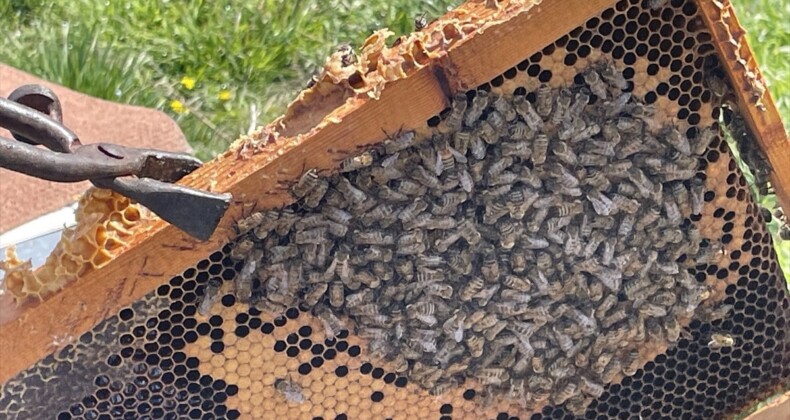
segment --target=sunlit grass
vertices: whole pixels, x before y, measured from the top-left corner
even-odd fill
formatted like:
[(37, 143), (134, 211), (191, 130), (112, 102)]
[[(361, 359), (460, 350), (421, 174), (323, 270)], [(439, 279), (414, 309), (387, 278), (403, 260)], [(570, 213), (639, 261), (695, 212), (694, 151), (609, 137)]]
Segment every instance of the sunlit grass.
[(767, 80), (769, 88), (774, 100), (777, 104), (787, 130), (790, 118), (790, 1), (784, 0), (732, 0), (738, 17), (742, 25), (747, 31), (747, 39)]
[[(0, 61), (66, 86), (101, 98), (151, 107), (165, 111), (175, 118), (199, 156), (207, 160), (225, 149), (229, 143), (240, 135), (275, 118), (315, 72), (335, 46), (344, 43), (359, 45), (373, 30), (386, 26), (399, 34), (410, 32), (416, 15), (439, 16), (455, 1), (445, 0), (424, 1), (416, 0), (374, 1), (352, 0), (274, 0), (221, 2), (193, 0), (103, 2), (92, 0), (74, 0), (67, 2), (46, 2), (38, 0), (0, 0), (0, 23), (6, 32), (0, 39)], [(186, 77), (195, 83), (188, 88), (180, 82)]]

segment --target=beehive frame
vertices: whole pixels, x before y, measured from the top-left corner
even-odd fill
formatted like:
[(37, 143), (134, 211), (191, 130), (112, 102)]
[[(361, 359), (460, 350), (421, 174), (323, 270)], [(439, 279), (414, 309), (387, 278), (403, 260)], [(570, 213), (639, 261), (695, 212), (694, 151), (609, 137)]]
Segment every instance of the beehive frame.
[[(621, 1), (611, 8), (610, 2), (545, 2), (522, 13), (518, 6), (489, 9), (479, 2), (466, 5), (470, 14), (493, 21), (490, 28), (448, 48), (447, 55), (436, 60), (437, 64), (423, 67), (386, 86), (378, 100), (352, 99), (332, 113), (338, 122), (307, 132), (312, 127), (294, 114), (279, 127), (285, 137), (263, 148), (263, 152), (240, 161), (236, 152), (229, 153), (192, 178), (193, 185), (205, 187), (216, 180), (215, 189), (232, 191), (237, 201), (212, 241), (197, 245), (170, 227), (154, 224), (136, 238), (130, 250), (41, 305), (25, 309), (17, 320), (2, 325), (2, 337), (29, 336), (28, 340), (11, 341), (1, 350), (3, 382), (52, 351), (53, 337), (80, 337), (95, 325), (109, 316), (100, 329), (118, 323), (131, 330), (159, 305), (170, 304), (167, 290), (191, 281), (187, 275), (175, 277), (167, 287), (161, 283), (204, 255), (213, 255), (197, 265), (199, 271), (221, 263), (224, 254), (211, 253), (233, 237), (232, 221), (255, 209), (277, 207), (291, 200), (286, 190), (277, 187), (280, 181), (295, 179), (303, 167), (332, 168), (345, 150), (382, 140), (381, 129), (392, 133), (403, 127), (416, 129), (447, 106), (449, 93), (488, 84), (492, 90), (518, 81), (521, 76), (507, 78), (509, 68), (528, 73), (537, 67), (557, 68), (544, 60), (565, 59), (569, 37), (562, 37), (579, 25), (578, 37), (597, 22), (622, 16), (623, 25), (641, 14), (629, 18), (630, 11), (644, 6)], [(787, 316), (787, 298), (781, 282), (781, 270), (769, 261), (764, 279), (757, 267), (749, 268), (748, 250), (759, 260), (771, 261), (770, 235), (745, 228), (761, 221), (757, 207), (753, 204), (724, 142), (709, 166), (710, 179), (728, 179), (728, 184), (719, 186), (704, 218), (715, 232), (732, 231), (731, 236), (759, 233), (760, 246), (747, 247), (727, 266), (734, 274), (723, 273), (719, 299), (730, 299), (758, 311), (745, 293), (739, 298), (740, 290), (777, 289), (762, 305), (774, 308), (773, 322), (780, 328), (773, 335), (773, 371), (747, 368), (741, 376), (767, 375), (762, 383), (774, 383), (789, 375), (779, 367), (787, 358), (787, 338), (781, 330)], [(786, 137), (769, 93), (759, 90), (761, 81), (729, 6), (702, 1), (694, 12), (703, 20), (711, 39), (704, 42), (717, 49), (723, 70), (731, 77), (741, 110), (774, 167), (774, 182), (780, 202), (787, 204), (788, 155)], [(683, 400), (676, 407), (667, 402), (654, 407), (655, 414), (670, 406), (667, 415), (695, 411), (699, 415), (730, 412), (771, 389), (755, 385), (753, 394), (716, 398), (708, 396), (686, 411)], [(646, 375), (659, 376), (652, 370), (684, 370), (667, 364), (679, 351), (689, 355), (703, 351), (693, 339), (657, 359), (637, 375), (611, 387), (610, 393), (623, 395)], [(114, 317), (120, 308), (147, 294), (149, 309), (141, 302), (133, 304), (132, 319), (125, 320), (128, 310)], [(599, 414), (628, 412), (635, 404), (624, 407), (595, 406)], [(434, 401), (423, 408), (431, 417), (449, 409)], [(676, 14), (685, 14), (693, 2), (671, 2)], [(555, 417), (564, 415), (561, 409), (546, 408), (542, 414)], [(471, 402), (454, 404), (456, 410), (476, 410)], [(287, 372), (298, 369), (293, 360), (282, 359)], [(349, 369), (367, 370), (359, 363), (349, 359)], [(381, 381), (360, 379), (364, 383), (379, 388)], [(574, 19), (568, 19), (563, 10), (577, 10)], [(73, 354), (75, 346), (64, 349), (63, 358)], [(692, 328), (703, 330), (709, 326), (692, 323)], [(118, 282), (100, 282), (102, 278), (119, 278)], [(412, 105), (406, 110), (397, 105), (405, 101)], [(323, 153), (328, 150), (339, 151), (338, 157)], [(654, 389), (653, 398), (667, 396)], [(715, 277), (723, 267), (707, 274)], [(707, 403), (710, 408), (693, 411)], [(136, 273), (126, 267), (141, 267)], [(553, 80), (563, 79), (557, 71)], [(295, 138), (286, 138), (297, 133), (305, 133)], [(156, 288), (161, 294), (148, 294)]]

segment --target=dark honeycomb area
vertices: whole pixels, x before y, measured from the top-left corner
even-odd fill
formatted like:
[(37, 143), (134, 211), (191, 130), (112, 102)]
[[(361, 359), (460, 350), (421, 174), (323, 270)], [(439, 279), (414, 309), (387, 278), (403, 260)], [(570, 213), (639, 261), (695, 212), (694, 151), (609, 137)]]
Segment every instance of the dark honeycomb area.
[[(337, 419), (374, 418), (485, 418), (506, 419), (576, 418), (563, 406), (546, 406), (535, 413), (523, 410), (516, 401), (488, 400), (477, 383), (466, 383), (438, 397), (431, 396), (385, 363), (378, 363), (367, 353), (364, 341), (346, 331), (328, 339), (319, 320), (295, 307), (277, 315), (235, 301), (231, 283), (241, 266), (229, 258), (228, 245), (176, 277), (6, 383), (0, 388), (0, 417), (12, 419), (49, 418), (69, 419), (162, 418), (275, 418)], [(605, 393), (588, 407), (585, 418), (718, 418), (730, 416), (757, 399), (768, 395), (790, 379), (790, 338), (787, 333), (790, 308), (784, 274), (778, 266), (770, 234), (726, 143), (717, 137), (699, 164), (707, 187), (702, 215), (691, 219), (707, 237), (719, 239), (725, 248), (717, 260), (693, 268), (697, 280), (713, 288), (705, 308), (732, 307), (725, 317), (708, 323), (703, 310), (690, 322), (677, 346), (658, 352), (633, 376), (621, 378), (606, 387)], [(672, 120), (692, 138), (703, 128), (719, 124), (719, 98), (708, 88), (706, 80), (725, 77), (693, 1), (674, 0), (654, 11), (642, 0), (621, 1), (479, 88), (510, 95), (534, 90), (541, 83), (566, 87), (585, 66), (602, 59), (611, 60), (629, 79), (633, 94), (656, 106), (656, 127)], [(211, 279), (221, 280), (220, 296), (206, 317), (197, 308)], [(729, 335), (735, 343), (719, 348), (710, 346), (713, 333)], [(441, 115), (428, 120), (428, 126), (438, 125)]]

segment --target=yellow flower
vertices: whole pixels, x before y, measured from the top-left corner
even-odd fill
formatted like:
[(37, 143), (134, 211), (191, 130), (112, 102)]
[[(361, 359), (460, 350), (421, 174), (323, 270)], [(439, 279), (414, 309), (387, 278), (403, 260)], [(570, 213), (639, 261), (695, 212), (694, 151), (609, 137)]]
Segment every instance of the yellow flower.
[(172, 110), (176, 113), (181, 114), (186, 112), (187, 110), (184, 104), (179, 100), (172, 100), (169, 105), (170, 105), (171, 110)]
[(180, 82), (182, 86), (188, 90), (192, 90), (195, 86), (196, 80), (193, 78), (188, 76), (184, 76), (181, 80)]
[(231, 99), (231, 93), (229, 90), (223, 89), (218, 93), (218, 99), (221, 101), (227, 101)]

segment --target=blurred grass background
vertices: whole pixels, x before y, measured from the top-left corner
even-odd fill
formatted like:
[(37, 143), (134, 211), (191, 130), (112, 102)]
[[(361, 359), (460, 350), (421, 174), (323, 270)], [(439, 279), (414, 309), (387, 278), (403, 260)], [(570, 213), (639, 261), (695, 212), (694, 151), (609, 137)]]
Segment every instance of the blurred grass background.
[(460, 0), (372, 0), (233, 0), (221, 1), (201, 0), (125, 1), (71, 0), (67, 2), (40, 0), (0, 0), (0, 27), (5, 29), (0, 41), (0, 61), (73, 89), (106, 99), (156, 108), (167, 112), (175, 118), (199, 157), (206, 160), (225, 150), (229, 143), (256, 125), (263, 125), (278, 116), (335, 47), (343, 43), (358, 45), (375, 29), (387, 26), (399, 35), (412, 31), (414, 17), (421, 13), (436, 17)]
[[(101, 98), (160, 109), (174, 116), (200, 158), (208, 159), (225, 149), (230, 142), (256, 125), (262, 125), (279, 115), (333, 49), (341, 43), (360, 44), (375, 28), (388, 27), (398, 35), (412, 31), (414, 17), (424, 13), (429, 21), (462, 0), (234, 0), (218, 1), (202, 0), (122, 1), (72, 0), (64, 3), (41, 0), (0, 0), (0, 24), (5, 31), (0, 40), (0, 61), (60, 84)], [(790, 0), (734, 0), (742, 22), (785, 120), (790, 117)]]
[[(360, 44), (373, 30), (387, 26), (398, 35), (411, 32), (415, 17), (424, 13), (430, 21), (462, 0), (223, 0), (126, 0), (71, 0), (65, 3), (42, 0), (0, 0), (0, 61), (73, 89), (101, 98), (160, 109), (174, 117), (200, 158), (207, 160), (221, 152), (238, 136), (277, 117), (334, 48), (341, 43)], [(739, 16), (785, 122), (790, 119), (790, 0), (733, 0)], [(778, 244), (777, 249), (785, 273), (790, 273), (790, 241), (780, 242), (776, 236), (778, 222), (769, 224)], [(775, 196), (761, 198), (764, 207), (774, 208)]]

